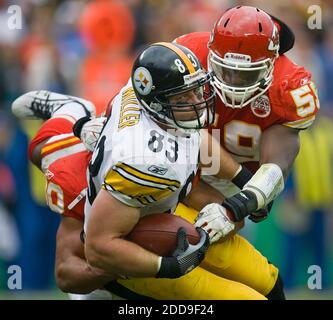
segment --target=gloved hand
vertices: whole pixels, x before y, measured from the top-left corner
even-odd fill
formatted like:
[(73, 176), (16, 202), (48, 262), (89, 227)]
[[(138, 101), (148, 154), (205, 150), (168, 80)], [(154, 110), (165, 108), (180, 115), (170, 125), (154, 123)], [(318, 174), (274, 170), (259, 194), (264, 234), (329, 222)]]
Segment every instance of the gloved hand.
[(161, 262), (159, 270), (155, 278), (177, 278), (182, 276), (189, 272), (199, 265), (204, 258), (206, 252), (209, 246), (209, 239), (208, 235), (204, 230), (200, 228), (196, 228), (200, 235), (200, 240), (198, 244), (194, 245), (189, 244), (187, 238), (185, 229), (181, 227), (178, 231), (177, 236), (177, 246), (172, 256), (173, 257), (161, 257)]
[(203, 208), (196, 219), (195, 226), (203, 228), (209, 235), (210, 243), (217, 241), (222, 237), (223, 237), (230, 233), (235, 228), (235, 224), (230, 220), (228, 216), (227, 209), (221, 205), (216, 203), (211, 203)]
[(224, 199), (223, 203), (222, 201), (222, 206), (229, 210), (231, 212), (234, 219), (232, 220), (237, 222), (242, 220), (247, 216), (248, 216), (257, 210), (258, 206), (256, 195), (252, 192), (247, 190), (243, 191), (242, 189), (242, 191), (230, 197)]
[(250, 220), (255, 223), (258, 223), (263, 221), (266, 220), (269, 214), (273, 204), (273, 200), (272, 202), (270, 202), (266, 208), (262, 208), (262, 209), (256, 211), (249, 216), (249, 220)]
[(101, 132), (104, 126), (106, 119), (105, 117), (96, 117), (98, 118), (93, 118), (86, 122), (82, 125), (81, 130), (79, 134), (80, 139), (88, 151), (93, 151), (99, 138)]

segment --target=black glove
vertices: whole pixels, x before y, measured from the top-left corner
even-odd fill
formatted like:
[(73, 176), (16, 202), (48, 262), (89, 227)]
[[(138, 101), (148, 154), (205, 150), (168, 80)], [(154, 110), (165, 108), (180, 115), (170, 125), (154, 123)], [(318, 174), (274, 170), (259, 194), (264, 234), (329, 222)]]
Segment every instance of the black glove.
[(267, 206), (266, 208), (262, 208), (262, 209), (256, 211), (249, 216), (249, 220), (250, 220), (255, 223), (258, 223), (263, 221), (266, 220), (269, 214), (273, 204), (273, 201), (271, 201)]
[(200, 240), (197, 245), (192, 245), (188, 243), (186, 232), (182, 227), (178, 229), (177, 236), (177, 245), (176, 249), (171, 257), (162, 257), (161, 264), (160, 268), (155, 278), (177, 278), (182, 276), (189, 272), (199, 265), (204, 258), (206, 252), (209, 246), (209, 237), (207, 233), (201, 228), (197, 227), (196, 229), (200, 234)]
[(245, 217), (256, 211), (258, 204), (257, 199), (254, 193), (250, 191), (245, 190), (238, 193), (228, 198), (225, 198), (223, 202), (222, 201), (222, 206), (223, 206), (229, 210), (230, 210), (233, 215), (234, 219), (232, 219), (236, 222), (243, 220)]

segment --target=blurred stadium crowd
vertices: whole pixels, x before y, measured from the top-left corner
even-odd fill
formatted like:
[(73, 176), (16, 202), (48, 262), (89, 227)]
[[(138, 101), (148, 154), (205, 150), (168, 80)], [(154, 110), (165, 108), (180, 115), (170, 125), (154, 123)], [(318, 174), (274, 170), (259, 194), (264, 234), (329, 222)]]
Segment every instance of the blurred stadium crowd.
[[(333, 209), (333, 135), (333, 1), (311, 1), (291, 0), (269, 1), (193, 0), (29, 0), (0, 1), (0, 258), (0, 290), (7, 290), (7, 266), (15, 264), (22, 268), (23, 290), (43, 290), (54, 288), (53, 271), (55, 234), (59, 218), (45, 207), (43, 178), (27, 161), (27, 146), (29, 139), (40, 125), (39, 121), (17, 122), (10, 114), (10, 104), (15, 98), (26, 91), (44, 89), (80, 96), (93, 101), (100, 112), (112, 96), (128, 81), (132, 61), (139, 50), (148, 43), (160, 41), (170, 41), (183, 33), (211, 30), (214, 22), (226, 8), (239, 4), (255, 5), (285, 21), (297, 35), (294, 49), (288, 54), (294, 61), (310, 70), (317, 85), (321, 104), (321, 113), (312, 129), (302, 133), (301, 151), (285, 191), (276, 204), (269, 220), (259, 225), (249, 223), (244, 233), (250, 241), (280, 268), (287, 289), (307, 285), (309, 265), (321, 266), (324, 290), (333, 287), (333, 237)], [(320, 5), (322, 12), (322, 29), (310, 29), (307, 23), (310, 15), (306, 9), (313, 4)], [(7, 26), (10, 14), (7, 9), (12, 5), (18, 5), (22, 11), (22, 29), (11, 29)]]

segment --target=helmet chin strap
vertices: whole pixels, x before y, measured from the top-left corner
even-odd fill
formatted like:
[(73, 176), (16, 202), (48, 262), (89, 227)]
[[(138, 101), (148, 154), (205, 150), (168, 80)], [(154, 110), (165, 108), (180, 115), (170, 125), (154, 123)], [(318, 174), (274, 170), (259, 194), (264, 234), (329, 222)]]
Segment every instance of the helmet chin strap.
[(188, 134), (192, 134), (198, 132), (199, 129), (187, 129), (176, 126), (175, 125), (174, 121), (173, 124), (160, 121), (156, 118), (151, 115), (149, 115), (152, 120), (160, 127), (164, 130), (173, 135), (177, 136), (187, 136)]
[[(181, 125), (183, 127), (178, 126), (174, 120), (168, 117), (165, 117), (164, 120), (169, 127), (171, 128), (186, 134), (191, 134), (197, 132), (198, 132), (199, 128), (193, 128), (198, 124), (198, 120), (181, 121), (177, 121), (177, 123)], [(202, 126), (206, 121), (207, 119), (207, 111), (205, 110), (203, 114), (200, 116), (199, 121)]]
[(236, 103), (241, 103), (243, 100), (243, 104), (244, 106), (244, 101), (248, 101), (248, 99), (254, 94), (250, 92), (237, 94), (238, 93), (226, 92), (225, 94), (227, 98), (229, 98), (231, 101), (233, 98)]
[[(186, 128), (188, 126), (187, 130), (188, 129), (197, 130), (199, 129), (192, 129), (198, 124), (198, 120), (196, 119), (197, 120), (181, 121), (177, 121), (179, 124)], [(207, 112), (205, 109), (203, 113), (200, 117), (199, 120), (200, 125), (203, 126), (207, 120)], [(172, 119), (169, 120), (173, 121), (176, 124)]]
[[(177, 121), (177, 122), (185, 127), (185, 126), (190, 124), (193, 127), (185, 128), (179, 127), (174, 120), (170, 118), (165, 116), (162, 118), (160, 114), (159, 114), (149, 106), (147, 104), (145, 101), (141, 100), (141, 102), (149, 111), (148, 115), (155, 123), (163, 128), (163, 129), (168, 130), (168, 129), (172, 130), (176, 130), (181, 133), (188, 134), (194, 133), (198, 131), (199, 129), (192, 128), (198, 123), (198, 120), (182, 121)], [(207, 118), (207, 112), (206, 109), (200, 117), (199, 120), (201, 124), (204, 124)], [(153, 114), (157, 114), (158, 118), (153, 116)]]

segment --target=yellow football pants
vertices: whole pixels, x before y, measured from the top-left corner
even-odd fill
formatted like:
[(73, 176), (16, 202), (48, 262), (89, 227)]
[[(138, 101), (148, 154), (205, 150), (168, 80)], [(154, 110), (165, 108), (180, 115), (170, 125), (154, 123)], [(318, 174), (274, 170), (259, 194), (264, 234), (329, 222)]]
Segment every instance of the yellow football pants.
[[(165, 299), (176, 300), (180, 299), (189, 300), (263, 300), (268, 293), (272, 290), (276, 281), (278, 274), (277, 268), (268, 262), (249, 242), (239, 235), (236, 235), (223, 242), (217, 242), (210, 246), (201, 265), (189, 273), (177, 279), (164, 279), (146, 278), (123, 280), (116, 280), (120, 285), (138, 294), (156, 299)], [(198, 212), (181, 204), (177, 207), (176, 214), (193, 223)]]

